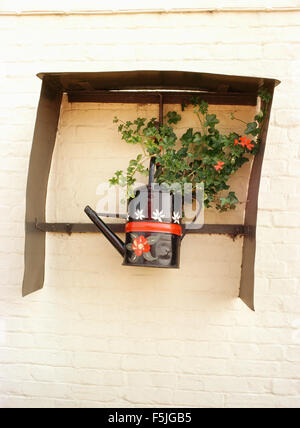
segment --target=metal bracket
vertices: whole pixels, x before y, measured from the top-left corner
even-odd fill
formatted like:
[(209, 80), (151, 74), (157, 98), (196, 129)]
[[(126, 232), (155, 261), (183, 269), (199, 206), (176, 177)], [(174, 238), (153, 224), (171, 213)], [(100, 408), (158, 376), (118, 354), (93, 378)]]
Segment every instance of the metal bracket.
[[(248, 229), (244, 225), (226, 224), (206, 224), (201, 227), (197, 228), (189, 229), (182, 225), (182, 228), (185, 234), (214, 234), (227, 235), (234, 239), (238, 236), (246, 236), (248, 233)], [(86, 223), (36, 223), (35, 228), (42, 232), (62, 233), (66, 233), (70, 235), (73, 233), (100, 233), (96, 226), (92, 224)], [(125, 233), (125, 223), (106, 223), (113, 232), (120, 233)]]

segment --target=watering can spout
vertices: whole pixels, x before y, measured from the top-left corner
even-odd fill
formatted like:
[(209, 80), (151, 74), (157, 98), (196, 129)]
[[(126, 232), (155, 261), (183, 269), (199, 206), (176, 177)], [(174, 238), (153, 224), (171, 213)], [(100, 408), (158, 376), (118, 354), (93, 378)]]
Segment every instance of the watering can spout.
[(108, 240), (123, 257), (125, 256), (125, 245), (123, 241), (101, 220), (95, 211), (88, 206), (87, 206), (84, 211), (90, 219), (103, 234)]

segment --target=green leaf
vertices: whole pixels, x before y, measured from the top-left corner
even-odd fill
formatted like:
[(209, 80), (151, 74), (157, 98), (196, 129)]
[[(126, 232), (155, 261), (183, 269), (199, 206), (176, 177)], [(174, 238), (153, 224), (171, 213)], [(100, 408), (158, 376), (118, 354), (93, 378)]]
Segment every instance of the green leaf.
[(119, 177), (119, 183), (121, 187), (125, 187), (127, 183), (127, 180), (126, 179), (123, 175)]
[(258, 134), (259, 133), (259, 129), (257, 127), (257, 123), (255, 122), (250, 122), (252, 123), (248, 123), (245, 132), (246, 135), (250, 134), (254, 136)]
[(160, 238), (160, 235), (152, 235), (148, 237), (147, 236), (147, 241), (149, 245), (152, 245), (158, 242)]
[(232, 192), (229, 192), (227, 197), (221, 197), (220, 199), (220, 203), (219, 208), (221, 211), (225, 211), (228, 209), (235, 209), (237, 203), (239, 202), (237, 197), (235, 193), (231, 191)]
[(259, 123), (261, 123), (263, 121), (264, 117), (264, 113), (261, 111), (253, 118)]
[(228, 197), (231, 203), (237, 203), (239, 202), (237, 197), (236, 196), (235, 192), (231, 191), (230, 193), (229, 191)]
[(130, 233), (130, 236), (132, 240), (137, 239), (138, 238), (138, 234), (132, 233)]
[(259, 96), (262, 100), (263, 101), (267, 103), (267, 105), (270, 101), (272, 97), (270, 92), (266, 89), (265, 90), (264, 88), (260, 90), (258, 96), (259, 94)]
[(196, 112), (198, 111), (203, 115), (205, 115), (207, 113), (208, 109), (208, 103), (203, 100), (200, 101), (200, 100), (199, 96), (195, 97), (191, 97), (191, 104), (194, 105), (195, 109), (194, 111)]
[(202, 100), (201, 101), (199, 105), (199, 110), (203, 115), (207, 113), (208, 109), (208, 103), (206, 101)]
[(148, 252), (144, 252), (143, 254), (143, 258), (144, 256), (145, 260), (150, 261), (154, 261), (158, 259), (156, 258), (155, 258), (151, 255), (150, 251)]
[(138, 257), (134, 252), (129, 260), (130, 263), (134, 263), (137, 262), (139, 257)]
[(219, 123), (219, 120), (217, 119), (215, 114), (207, 114), (206, 116), (206, 120), (204, 126), (208, 127), (213, 129), (215, 126), (215, 125)]
[(126, 245), (126, 248), (131, 251), (133, 251), (132, 247), (132, 243), (130, 243)]
[(190, 127), (182, 137), (181, 136), (181, 141), (185, 146), (188, 145), (193, 142), (193, 129), (191, 128)]
[(193, 142), (194, 144), (198, 144), (202, 142), (202, 137), (200, 132), (196, 132), (193, 137)]
[(177, 124), (181, 119), (181, 115), (180, 115), (175, 111), (171, 111), (173, 112), (168, 112), (166, 116), (166, 117), (168, 120), (167, 122), (170, 124)]
[[(135, 196), (134, 189), (133, 185), (128, 185), (127, 192), (128, 199), (136, 197)], [(134, 181), (135, 183), (135, 180)]]

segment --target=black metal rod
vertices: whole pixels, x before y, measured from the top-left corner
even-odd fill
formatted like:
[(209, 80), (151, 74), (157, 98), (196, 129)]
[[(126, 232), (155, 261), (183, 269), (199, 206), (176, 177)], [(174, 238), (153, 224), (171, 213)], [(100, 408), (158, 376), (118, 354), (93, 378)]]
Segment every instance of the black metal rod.
[[(154, 178), (156, 165), (156, 157), (154, 156), (150, 158), (149, 173), (149, 178), (148, 183), (150, 187), (154, 182)], [(159, 93), (159, 121), (158, 128), (163, 125), (163, 94), (161, 93)]]
[[(182, 227), (186, 234), (214, 234), (236, 236), (246, 236), (251, 233), (251, 227), (238, 224), (205, 224), (204, 226), (197, 228), (189, 229), (185, 229), (184, 224)], [(66, 233), (70, 234), (75, 233), (93, 233), (98, 232), (98, 228), (94, 224), (84, 223), (37, 223), (35, 226), (37, 230), (45, 232), (62, 233)], [(118, 233), (125, 233), (125, 223), (110, 223), (105, 225), (113, 232)]]
[(150, 187), (154, 182), (155, 168), (155, 162), (156, 158), (155, 157), (151, 157), (150, 161), (149, 172), (149, 178), (148, 183)]
[(124, 258), (125, 252), (125, 245), (121, 239), (102, 221), (94, 210), (93, 210), (88, 206), (87, 206), (84, 211), (90, 219), (116, 249)]

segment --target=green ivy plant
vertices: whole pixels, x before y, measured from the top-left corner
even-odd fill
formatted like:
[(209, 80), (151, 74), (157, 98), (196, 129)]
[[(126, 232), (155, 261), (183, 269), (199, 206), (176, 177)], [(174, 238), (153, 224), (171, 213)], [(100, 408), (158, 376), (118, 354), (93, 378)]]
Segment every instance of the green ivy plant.
[(130, 160), (126, 171), (116, 171), (114, 175), (109, 181), (111, 185), (127, 186), (127, 198), (134, 197), (133, 189), (138, 174), (149, 176), (149, 160), (154, 156), (156, 165), (155, 182), (171, 184), (180, 183), (182, 187), (187, 183), (191, 183), (194, 190), (197, 183), (204, 183), (204, 203), (207, 208), (214, 207), (220, 211), (226, 211), (235, 208), (239, 201), (235, 193), (228, 184), (229, 179), (251, 156), (255, 156), (259, 149), (261, 132), (266, 114), (266, 109), (271, 97), (267, 90), (261, 90), (259, 94), (262, 107), (260, 112), (256, 114), (252, 122), (247, 123), (231, 114), (231, 119), (242, 121), (245, 125), (244, 136), (234, 132), (227, 134), (221, 134), (217, 127), (219, 121), (216, 115), (208, 113), (208, 104), (198, 97), (191, 98), (191, 103), (194, 107), (194, 113), (199, 121), (199, 129), (189, 128), (179, 139), (175, 133), (172, 125), (177, 124), (181, 119), (181, 115), (174, 111), (167, 112), (163, 125), (159, 126), (156, 119), (137, 118), (137, 120), (124, 122), (116, 117), (113, 122), (118, 124), (118, 130), (122, 137), (122, 140), (129, 144), (140, 145), (141, 153), (134, 159)]

